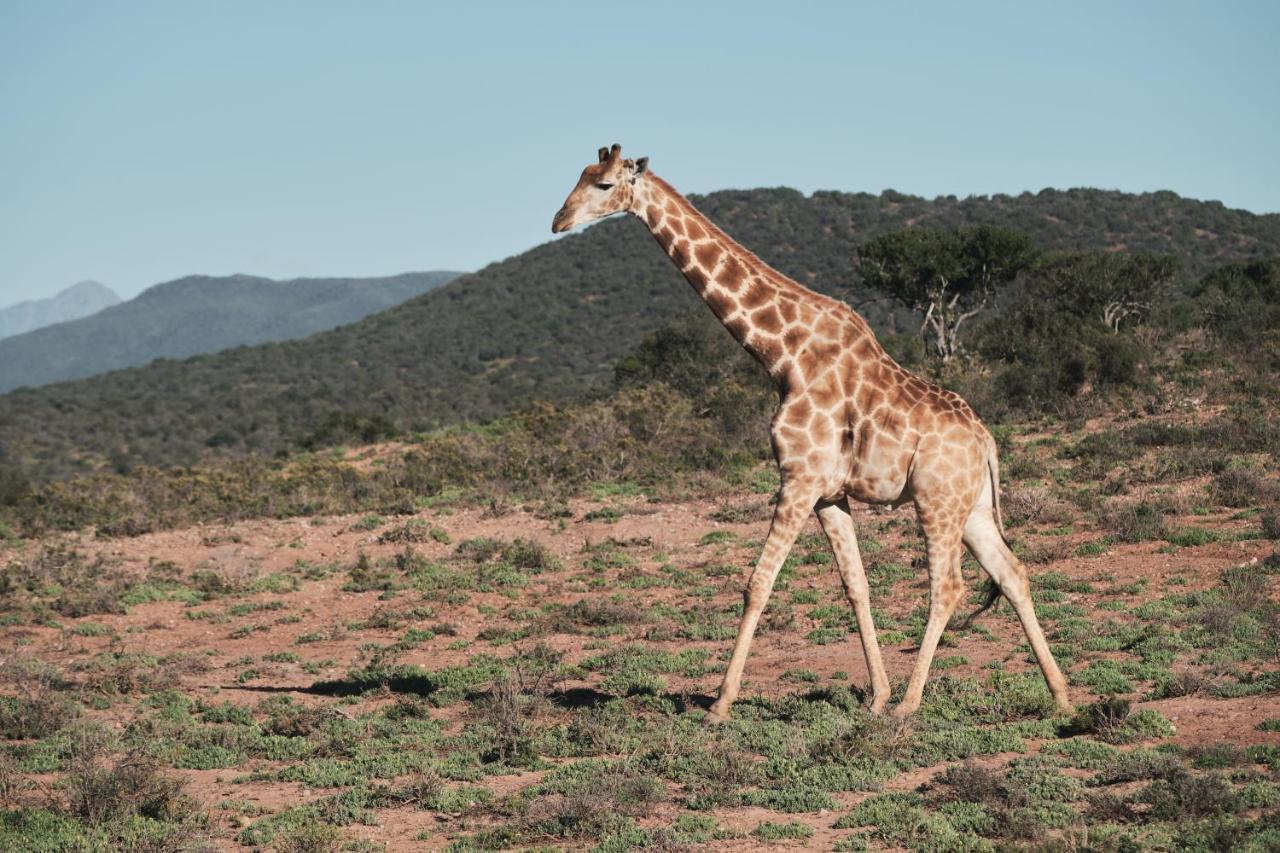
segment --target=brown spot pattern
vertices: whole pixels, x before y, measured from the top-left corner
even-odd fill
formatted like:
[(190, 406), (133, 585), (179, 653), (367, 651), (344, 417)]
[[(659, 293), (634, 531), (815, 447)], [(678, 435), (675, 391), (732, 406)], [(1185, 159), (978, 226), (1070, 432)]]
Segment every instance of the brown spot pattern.
[(695, 256), (698, 262), (708, 274), (714, 269), (722, 254), (722, 251), (718, 245), (714, 243), (708, 243), (704, 244), (699, 244), (695, 249)]

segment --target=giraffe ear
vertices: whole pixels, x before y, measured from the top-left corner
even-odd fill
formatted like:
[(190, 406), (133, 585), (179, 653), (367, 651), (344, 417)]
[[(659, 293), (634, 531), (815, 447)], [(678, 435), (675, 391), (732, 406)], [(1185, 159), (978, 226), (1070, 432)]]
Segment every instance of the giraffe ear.
[(635, 162), (634, 174), (637, 176), (644, 174), (647, 170), (649, 159), (648, 157), (640, 157)]

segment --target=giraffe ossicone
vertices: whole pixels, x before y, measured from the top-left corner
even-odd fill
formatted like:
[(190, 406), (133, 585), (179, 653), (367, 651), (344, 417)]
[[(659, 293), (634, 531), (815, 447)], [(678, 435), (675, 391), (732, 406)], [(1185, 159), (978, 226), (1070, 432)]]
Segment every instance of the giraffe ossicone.
[(905, 371), (883, 350), (866, 321), (846, 304), (810, 290), (777, 271), (730, 238), (671, 186), (648, 170), (648, 159), (627, 160), (617, 144), (598, 151), (598, 162), (588, 165), (552, 222), (555, 234), (618, 212), (637, 215), (726, 329), (769, 371), (780, 397), (770, 431), (782, 483), (770, 530), (745, 592), (745, 604), (732, 654), (719, 693), (708, 714), (709, 721), (725, 719), (738, 693), (752, 638), (779, 571), (810, 512), (815, 512), (836, 556), (838, 572), (856, 618), (871, 682), (872, 710), (880, 713), (888, 703), (890, 688), (874, 629), (867, 580), (859, 552), (848, 500), (874, 504), (915, 503), (926, 541), (930, 591), (928, 618), (910, 680), (895, 713), (905, 716), (918, 708), (936, 647), (964, 592), (961, 552), (966, 545), (1016, 611), (1057, 706), (1070, 711), (1067, 687), (1034, 612), (1027, 571), (1007, 545), (1000, 520), (998, 454), (993, 437), (962, 398)]

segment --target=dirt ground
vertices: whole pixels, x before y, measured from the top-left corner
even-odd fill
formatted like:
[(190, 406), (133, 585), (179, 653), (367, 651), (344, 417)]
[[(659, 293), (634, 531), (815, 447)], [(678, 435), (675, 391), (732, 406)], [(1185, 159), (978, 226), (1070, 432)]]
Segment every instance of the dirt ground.
[[(474, 591), (460, 601), (432, 592), (346, 591), (350, 568), (364, 556), (370, 563), (393, 559), (406, 545), (380, 539), (410, 517), (377, 519), (358, 516), (246, 521), (101, 541), (87, 532), (65, 540), (90, 557), (99, 555), (141, 577), (167, 561), (182, 575), (210, 571), (243, 589), (271, 575), (292, 578), (290, 585), (197, 605), (171, 599), (138, 604), (125, 613), (61, 620), (59, 627), (11, 625), (0, 630), (5, 659), (35, 658), (69, 671), (104, 653), (201, 656), (208, 668), (181, 676), (180, 692), (211, 705), (229, 702), (251, 708), (279, 694), (355, 716), (394, 699), (374, 693), (341, 705), (312, 689), (319, 680), (336, 679), (367, 662), (369, 644), (392, 645), (409, 629), (448, 624), (451, 628), (400, 653), (395, 662), (432, 670), (463, 665), (479, 651), (505, 658), (522, 645), (485, 640), (485, 631), (517, 624), (511, 613), (522, 608), (549, 610), (583, 600), (618, 599), (641, 611), (662, 603), (724, 613), (737, 602), (768, 523), (768, 498), (742, 492), (710, 502), (654, 503), (639, 495), (575, 500), (559, 518), (539, 518), (532, 507), (508, 511), (444, 507), (416, 515), (434, 534), (411, 545), (418, 556), (433, 561), (457, 560), (458, 544), (477, 539), (528, 540), (545, 545), (560, 567), (532, 575), (519, 590)], [(1122, 603), (1131, 609), (1170, 594), (1209, 589), (1224, 570), (1265, 560), (1274, 544), (1262, 539), (1230, 539), (1174, 549), (1159, 541), (1114, 545), (1087, 557), (1075, 553), (1098, 534), (1084, 525), (1047, 533), (1031, 524), (1010, 537), (1025, 542), (1051, 542), (1064, 556), (1031, 570), (1055, 572), (1099, 590), (1127, 586)], [(818, 623), (796, 606), (788, 622), (767, 620), (752, 649), (743, 696), (781, 697), (798, 690), (793, 673), (807, 671), (825, 680), (843, 671), (852, 687), (866, 685), (867, 673), (855, 633), (819, 645), (805, 638)], [(226, 800), (252, 804), (259, 814), (270, 814), (328, 796), (332, 791), (269, 778), (273, 763), (255, 758), (248, 766), (202, 770), (175, 769), (212, 820), (211, 842), (219, 849), (243, 849), (235, 835), (258, 818), (218, 808)], [(1225, 698), (1197, 692), (1169, 699), (1140, 699), (1135, 706), (1157, 709), (1176, 729), (1171, 741), (1185, 748), (1225, 743), (1280, 745), (1280, 732), (1259, 730), (1258, 723), (1280, 714), (1274, 694)], [(1004, 605), (980, 623), (990, 634), (952, 637), (939, 650), (947, 676), (984, 678), (996, 661), (1007, 672), (1033, 671), (1016, 621)], [(376, 826), (351, 825), (344, 837), (375, 842), (391, 850), (443, 848), (462, 829), (486, 825), (483, 819), (407, 807), (379, 809)], [(606, 649), (636, 642), (674, 652), (694, 646), (707, 650), (709, 662), (720, 661), (732, 641), (650, 637), (651, 625), (642, 621), (605, 637), (550, 631), (540, 638), (572, 664)], [(922, 548), (910, 507), (891, 512), (867, 509), (855, 513), (868, 561), (891, 560), (909, 567)], [(787, 600), (844, 603), (833, 565), (819, 560), (800, 564), (769, 610), (787, 612)], [(786, 814), (814, 830), (808, 839), (766, 843), (748, 836), (712, 843), (722, 849), (787, 846), (829, 849), (846, 833), (832, 829), (833, 813)], [(925, 570), (916, 568), (911, 576), (875, 596), (877, 609), (902, 621), (927, 603)], [(699, 715), (718, 687), (718, 667), (700, 677), (668, 676), (667, 692), (689, 698), (689, 713)], [(780, 815), (765, 808), (744, 806), (711, 810), (721, 827), (744, 834)], [(885, 664), (894, 683), (904, 681), (914, 660), (914, 641), (890, 638), (884, 645)], [(494, 775), (479, 781), (501, 799), (538, 783), (545, 770)], [(388, 608), (406, 610), (416, 604), (427, 604), (432, 614), (381, 628), (363, 627)], [(1225, 511), (1184, 519), (1219, 532), (1244, 531), (1250, 523)], [(884, 790), (914, 790), (945, 768), (941, 765), (907, 772), (885, 784)], [(627, 553), (626, 563), (594, 572), (583, 565), (600, 545)], [(94, 715), (111, 725), (122, 726), (140, 710), (128, 701), (113, 701)], [(466, 707), (445, 705), (430, 712), (450, 730), (459, 728)], [(1072, 594), (1089, 619), (1105, 620), (1115, 612), (1095, 609), (1102, 597)], [(668, 802), (638, 822), (661, 827), (680, 811)], [(598, 687), (590, 677), (562, 682), (562, 694)], [(1098, 698), (1090, 689), (1073, 682), (1072, 699), (1080, 705)], [(862, 792), (832, 795), (843, 810), (869, 796)], [(330, 574), (307, 580), (307, 566), (335, 566)], [(302, 660), (263, 661), (265, 655), (294, 651)], [(812, 550), (820, 552), (816, 522), (805, 531)], [(697, 586), (667, 583), (673, 567)], [(195, 610), (215, 610), (218, 618), (191, 618)], [(1277, 576), (1269, 577), (1268, 595), (1277, 598)], [(739, 521), (717, 521), (729, 506)], [(77, 633), (80, 622), (102, 627)]]

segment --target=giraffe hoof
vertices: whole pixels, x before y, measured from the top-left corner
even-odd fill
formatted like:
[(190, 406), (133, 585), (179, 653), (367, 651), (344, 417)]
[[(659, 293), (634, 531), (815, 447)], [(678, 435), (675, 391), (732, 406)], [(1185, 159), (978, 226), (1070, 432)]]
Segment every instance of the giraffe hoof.
[(909, 717), (914, 713), (916, 709), (900, 704), (890, 712), (891, 716), (897, 719), (905, 719)]
[(709, 710), (704, 717), (702, 722), (705, 727), (713, 727), (718, 726), (728, 721), (729, 717), (728, 713), (721, 714), (713, 710)]

